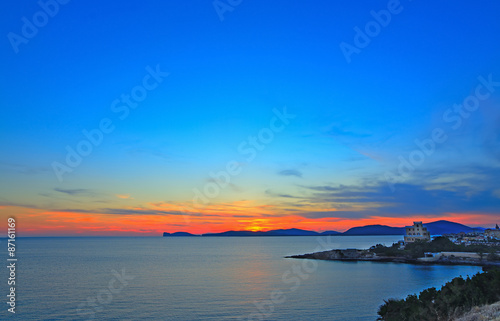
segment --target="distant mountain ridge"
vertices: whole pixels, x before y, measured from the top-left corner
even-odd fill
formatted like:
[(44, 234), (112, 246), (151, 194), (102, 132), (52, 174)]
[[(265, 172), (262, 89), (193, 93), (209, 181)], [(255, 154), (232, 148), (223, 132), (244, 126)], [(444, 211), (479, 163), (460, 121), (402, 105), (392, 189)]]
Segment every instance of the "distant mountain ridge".
[(173, 237), (182, 236), (200, 236), (198, 235), (193, 234), (186, 232), (180, 232), (170, 233), (164, 232), (163, 235), (164, 237), (169, 236)]
[(481, 231), (485, 228), (477, 227), (473, 228), (462, 224), (443, 220), (441, 220), (422, 225), (427, 227), (431, 235), (439, 235), (453, 233), (465, 232), (465, 233)]
[[(444, 220), (441, 220), (433, 222), (427, 223), (422, 224), (427, 228), (431, 235), (439, 235), (464, 232), (467, 233), (476, 231), (484, 229), (482, 228), (473, 228), (462, 224)], [(404, 235), (406, 232), (405, 227), (394, 227), (383, 225), (366, 225), (368, 226), (355, 227), (350, 229), (343, 233), (343, 235)]]
[(392, 227), (384, 225), (366, 225), (368, 226), (354, 227), (344, 232), (343, 235), (405, 235), (405, 227)]
[[(218, 233), (212, 233), (202, 234), (202, 236), (312, 236), (327, 235), (313, 231), (309, 231), (295, 228), (289, 229), (282, 229), (266, 231), (229, 231)], [(336, 235), (341, 234), (340, 232), (332, 231), (327, 231), (328, 235)]]
[[(313, 236), (336, 235), (343, 235), (347, 236), (352, 235), (405, 235), (405, 227), (393, 227), (385, 225), (367, 225), (365, 226), (353, 227), (342, 233), (335, 231), (316, 232), (294, 228), (288, 229), (281, 229), (266, 231), (229, 231), (218, 233), (210, 233), (202, 234), (201, 236)], [(463, 232), (467, 233), (471, 232), (484, 230), (484, 228), (478, 227), (473, 228), (462, 224), (444, 220), (437, 221), (423, 224), (427, 228), (431, 235), (438, 235)], [(185, 232), (165, 233), (162, 234), (167, 237), (176, 236), (200, 236)]]

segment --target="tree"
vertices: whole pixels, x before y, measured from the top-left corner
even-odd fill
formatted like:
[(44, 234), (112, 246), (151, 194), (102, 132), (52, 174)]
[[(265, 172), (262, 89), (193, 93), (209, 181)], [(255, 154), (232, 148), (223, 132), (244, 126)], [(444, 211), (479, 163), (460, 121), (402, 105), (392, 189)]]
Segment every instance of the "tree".
[(379, 320), (389, 321), (436, 320), (446, 320), (453, 319), (462, 314), (467, 312), (473, 307), (492, 303), (500, 300), (500, 269), (495, 269), (484, 273), (479, 273), (472, 277), (464, 279), (461, 277), (455, 278), (451, 281), (445, 284), (439, 291), (434, 288), (430, 288), (423, 291), (418, 296), (414, 295), (410, 295), (404, 300), (391, 299), (387, 300), (378, 310)]

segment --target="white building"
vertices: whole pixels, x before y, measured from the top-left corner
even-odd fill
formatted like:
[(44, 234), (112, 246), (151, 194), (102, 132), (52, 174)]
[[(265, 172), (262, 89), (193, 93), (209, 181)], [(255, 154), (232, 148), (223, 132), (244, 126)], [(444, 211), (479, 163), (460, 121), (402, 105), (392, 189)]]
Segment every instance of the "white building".
[(427, 230), (427, 228), (423, 226), (422, 222), (421, 221), (419, 222), (414, 222), (414, 225), (405, 227), (406, 229), (406, 234), (404, 238), (405, 243), (409, 243), (414, 242), (418, 240), (422, 240), (429, 241), (430, 239), (430, 234)]

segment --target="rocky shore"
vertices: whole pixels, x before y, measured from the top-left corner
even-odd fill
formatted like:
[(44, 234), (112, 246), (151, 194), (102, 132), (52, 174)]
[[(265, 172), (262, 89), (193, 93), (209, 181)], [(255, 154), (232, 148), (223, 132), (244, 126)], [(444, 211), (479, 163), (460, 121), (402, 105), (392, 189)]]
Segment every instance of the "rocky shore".
[(382, 262), (405, 263), (409, 264), (430, 265), (436, 264), (443, 265), (463, 265), (486, 266), (500, 266), (500, 262), (496, 261), (495, 262), (480, 258), (462, 257), (457, 251), (456, 255), (436, 255), (436, 258), (431, 259), (427, 258), (415, 258), (396, 256), (381, 256), (368, 250), (350, 249), (333, 249), (333, 250), (297, 255), (287, 256), (284, 258), (307, 259), (327, 260), (338, 261), (359, 261)]

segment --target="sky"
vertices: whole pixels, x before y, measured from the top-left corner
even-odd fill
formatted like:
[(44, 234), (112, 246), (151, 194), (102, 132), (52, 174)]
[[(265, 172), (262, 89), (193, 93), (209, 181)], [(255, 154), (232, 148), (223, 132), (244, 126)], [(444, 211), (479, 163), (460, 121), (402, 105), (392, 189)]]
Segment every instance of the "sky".
[(445, 219), (473, 226), (493, 227), (500, 216), (500, 30), (499, 1), (465, 2), (383, 1), (256, 1), (234, 0), (198, 1), (130, 1), (122, 2), (45, 0), (20, 2), (9, 1), (0, 15), (2, 71), (0, 77), (1, 98), (0, 137), (0, 233), (5, 234), (8, 217), (15, 217), (20, 236), (158, 235), (163, 232), (185, 231), (198, 234), (231, 230), (266, 230), (282, 228), (344, 231), (350, 227), (371, 224), (410, 226), (414, 220), (428, 222)]

